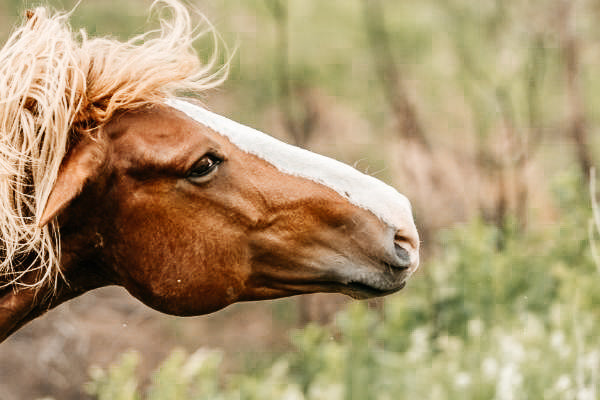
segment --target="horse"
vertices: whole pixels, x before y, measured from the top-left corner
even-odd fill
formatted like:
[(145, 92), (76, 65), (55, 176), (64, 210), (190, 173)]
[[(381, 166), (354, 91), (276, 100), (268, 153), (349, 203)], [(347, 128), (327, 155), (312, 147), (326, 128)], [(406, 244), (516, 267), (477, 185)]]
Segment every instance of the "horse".
[[(53, 13), (42, 7), (31, 10), (0, 51), (0, 308), (0, 342), (24, 325), (59, 304), (96, 288), (117, 284), (149, 307), (167, 314), (186, 316), (209, 314), (235, 302), (269, 299), (315, 292), (339, 292), (359, 299), (386, 295), (402, 289), (419, 264), (419, 238), (408, 199), (390, 186), (343, 163), (285, 143), (209, 111), (189, 94), (201, 94), (224, 81), (229, 63), (218, 64), (214, 54), (202, 63), (193, 46), (199, 34), (188, 8), (175, 0), (158, 0), (152, 7), (162, 12), (160, 28), (124, 42), (109, 38), (90, 38), (83, 32), (73, 32), (68, 23), (69, 13)], [(210, 29), (215, 45), (220, 37)]]

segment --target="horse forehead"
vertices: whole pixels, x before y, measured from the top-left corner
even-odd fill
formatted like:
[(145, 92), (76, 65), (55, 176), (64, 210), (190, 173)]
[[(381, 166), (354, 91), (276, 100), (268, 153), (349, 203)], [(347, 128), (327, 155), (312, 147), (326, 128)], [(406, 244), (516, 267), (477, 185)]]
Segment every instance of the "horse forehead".
[(118, 153), (122, 153), (126, 158), (135, 160), (154, 161), (158, 164), (177, 163), (179, 158), (183, 162), (203, 149), (213, 147), (221, 147), (226, 141), (220, 135), (216, 134), (206, 127), (197, 123), (173, 108), (156, 106), (151, 109), (126, 113), (111, 121), (105, 129), (116, 147)]
[(235, 146), (268, 162), (284, 173), (314, 181), (332, 189), (353, 204), (370, 211), (393, 228), (411, 231), (416, 231), (412, 214), (412, 210), (409, 200), (390, 186), (345, 164), (327, 157), (287, 144), (261, 132), (237, 123), (203, 108), (180, 99), (169, 99), (166, 104), (186, 114), (193, 119), (225, 137)]

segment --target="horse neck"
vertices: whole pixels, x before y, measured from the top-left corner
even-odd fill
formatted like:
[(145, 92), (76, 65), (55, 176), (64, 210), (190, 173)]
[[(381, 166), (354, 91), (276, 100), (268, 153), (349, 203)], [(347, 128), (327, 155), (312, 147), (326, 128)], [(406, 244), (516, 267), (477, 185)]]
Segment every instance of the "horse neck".
[[(110, 284), (110, 280), (98, 274), (98, 266), (88, 260), (81, 260), (72, 256), (73, 252), (69, 250), (70, 246), (66, 242), (63, 248), (63, 254), (61, 266), (63, 276), (59, 277), (55, 285), (46, 284), (36, 287), (28, 287), (6, 286), (0, 289), (0, 343), (25, 324), (64, 302), (93, 289)], [(27, 275), (23, 281), (28, 282)]]

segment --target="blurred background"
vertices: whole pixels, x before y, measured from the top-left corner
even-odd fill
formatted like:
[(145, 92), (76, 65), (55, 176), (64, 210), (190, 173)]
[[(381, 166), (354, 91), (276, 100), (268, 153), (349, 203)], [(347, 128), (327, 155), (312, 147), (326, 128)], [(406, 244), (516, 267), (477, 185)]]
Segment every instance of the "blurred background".
[[(595, 192), (593, 166), (597, 164), (600, 121), (600, 2), (593, 0), (426, 0), (416, 1), (380, 0), (197, 0), (192, 3), (209, 18), (230, 48), (236, 48), (229, 81), (203, 99), (213, 110), (290, 142), (344, 161), (395, 186), (411, 199), (422, 238), (422, 267), (402, 292), (384, 299), (357, 303), (339, 295), (315, 295), (265, 302), (238, 304), (208, 316), (183, 319), (162, 315), (143, 306), (119, 288), (100, 289), (61, 306), (25, 327), (0, 345), (0, 399), (278, 399), (378, 399), (600, 399), (600, 267), (595, 245), (599, 233), (593, 218)], [(150, 1), (83, 0), (72, 16), (73, 25), (95, 35), (109, 35), (124, 39), (154, 26), (147, 16)], [(0, 0), (0, 37), (4, 40), (21, 21), (29, 1)], [(47, 1), (56, 9), (71, 10), (75, 0)], [(211, 48), (198, 49), (207, 56)]]

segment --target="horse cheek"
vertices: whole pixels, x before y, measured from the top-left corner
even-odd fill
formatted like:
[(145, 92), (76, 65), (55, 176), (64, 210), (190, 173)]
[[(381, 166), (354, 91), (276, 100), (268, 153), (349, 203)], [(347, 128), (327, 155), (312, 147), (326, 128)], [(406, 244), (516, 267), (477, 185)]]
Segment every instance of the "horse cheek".
[[(116, 258), (117, 271), (123, 278), (124, 285), (129, 292), (147, 305), (159, 311), (176, 315), (196, 315), (209, 313), (222, 308), (236, 301), (244, 285), (247, 266), (247, 257), (240, 243), (239, 233), (232, 227), (224, 226), (224, 221), (215, 214), (205, 214), (200, 210), (188, 214), (183, 207), (177, 207), (177, 202), (167, 201), (163, 204), (153, 203), (147, 207), (141, 207), (137, 203), (132, 212), (122, 216), (129, 222), (120, 225), (130, 227), (127, 231), (123, 231), (112, 240), (117, 243)], [(219, 230), (214, 228), (220, 226)]]

